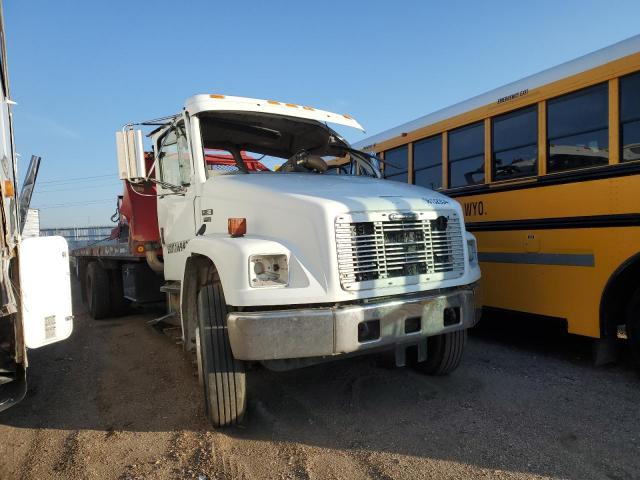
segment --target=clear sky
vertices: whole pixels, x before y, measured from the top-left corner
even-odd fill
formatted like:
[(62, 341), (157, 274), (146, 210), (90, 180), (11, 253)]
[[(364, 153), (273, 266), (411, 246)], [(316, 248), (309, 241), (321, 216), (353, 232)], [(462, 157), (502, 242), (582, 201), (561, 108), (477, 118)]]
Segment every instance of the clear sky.
[[(114, 134), (124, 123), (175, 113), (189, 96), (198, 93), (215, 93), (283, 100), (353, 115), (372, 134), (640, 33), (638, 1), (393, 1), (264, 1), (56, 0), (4, 0), (10, 81), (15, 107), (15, 135), (22, 177), (31, 153), (42, 155), (43, 161), (32, 206), (41, 209), (41, 226), (107, 225), (115, 207), (115, 197), (122, 190), (116, 175)], [(347, 138), (354, 142), (366, 137), (355, 130)]]

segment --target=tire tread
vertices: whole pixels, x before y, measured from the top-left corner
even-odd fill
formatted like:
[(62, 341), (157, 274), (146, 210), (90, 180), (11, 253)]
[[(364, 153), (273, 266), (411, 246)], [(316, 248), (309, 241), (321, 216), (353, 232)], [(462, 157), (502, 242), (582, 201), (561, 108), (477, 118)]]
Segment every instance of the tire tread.
[(230, 346), (226, 324), (226, 316), (228, 312), (222, 287), (216, 278), (212, 283), (204, 286), (198, 296), (198, 312), (200, 319), (201, 342), (203, 350), (202, 354), (205, 383), (204, 387), (208, 414), (214, 426), (220, 427), (238, 424), (242, 420), (246, 407), (246, 396), (244, 364), (234, 358)]
[(462, 359), (465, 344), (466, 344), (467, 331), (466, 329), (434, 336), (427, 339), (428, 344), (427, 349), (427, 360), (416, 365), (418, 369), (427, 374), (439, 376), (446, 375), (452, 372), (459, 366)]
[(89, 313), (93, 319), (103, 319), (109, 317), (111, 313), (110, 296), (110, 285), (108, 272), (97, 262), (94, 261), (88, 264), (86, 273), (87, 277), (87, 301), (89, 308)]

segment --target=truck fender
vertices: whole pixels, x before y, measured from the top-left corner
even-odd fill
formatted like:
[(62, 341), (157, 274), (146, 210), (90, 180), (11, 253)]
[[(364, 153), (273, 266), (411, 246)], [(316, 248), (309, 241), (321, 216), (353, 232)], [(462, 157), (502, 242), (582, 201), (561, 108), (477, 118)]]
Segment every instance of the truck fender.
[(198, 289), (206, 283), (213, 266), (222, 284), (226, 299), (229, 305), (237, 305), (241, 304), (240, 293), (249, 290), (248, 267), (248, 257), (253, 254), (290, 254), (289, 250), (280, 243), (267, 239), (252, 237), (241, 237), (233, 238), (227, 235), (217, 234), (212, 234), (197, 237), (189, 241), (185, 248), (186, 252), (186, 261), (183, 273), (181, 293), (181, 310), (183, 337), (185, 348), (190, 351), (193, 347), (195, 328), (195, 314), (193, 310)]
[[(290, 256), (290, 250), (280, 243), (269, 239), (247, 236), (234, 238), (227, 235), (217, 234), (195, 237), (186, 245), (187, 257), (198, 255), (206, 257), (213, 263), (220, 277), (227, 301), (231, 305), (239, 305), (241, 301), (237, 301), (236, 292), (245, 291), (249, 288), (248, 266), (248, 258), (254, 254), (284, 254)], [(186, 267), (183, 275), (188, 275)]]
[[(231, 237), (222, 233), (195, 237), (185, 247), (187, 259), (194, 255), (204, 256), (214, 264), (223, 286), (227, 303), (232, 306), (283, 305), (295, 303), (313, 303), (326, 296), (328, 287), (328, 282), (324, 271), (314, 265), (310, 258), (302, 256), (288, 244), (268, 238), (256, 236)], [(289, 282), (286, 288), (281, 288), (275, 296), (273, 288), (254, 288), (249, 285), (249, 258), (253, 255), (272, 255), (284, 254), (288, 257)]]
[[(196, 237), (189, 241), (185, 248), (185, 266), (182, 279), (181, 307), (183, 320), (183, 333), (185, 344), (188, 349), (192, 334), (188, 319), (196, 317), (191, 309), (197, 295), (197, 289), (208, 280), (201, 278), (202, 272), (209, 275), (213, 264), (222, 284), (227, 304), (234, 307), (259, 306), (280, 306), (317, 303), (327, 296), (329, 285), (324, 271), (316, 266), (306, 267), (313, 263), (308, 257), (302, 257), (288, 245), (269, 238), (255, 236), (231, 237), (226, 234), (210, 234)], [(249, 269), (249, 259), (251, 255), (270, 255), (282, 254), (287, 256), (289, 275), (287, 287), (275, 288), (254, 288), (250, 286)]]

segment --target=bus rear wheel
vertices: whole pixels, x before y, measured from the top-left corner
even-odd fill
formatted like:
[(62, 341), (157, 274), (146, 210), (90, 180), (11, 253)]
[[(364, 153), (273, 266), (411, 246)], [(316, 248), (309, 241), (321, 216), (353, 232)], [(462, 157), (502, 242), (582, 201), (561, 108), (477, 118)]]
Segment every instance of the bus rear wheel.
[(202, 287), (197, 296), (197, 304), (199, 324), (197, 334), (200, 340), (196, 343), (199, 375), (202, 379), (206, 407), (208, 416), (214, 427), (225, 427), (240, 424), (246, 412), (246, 379), (244, 362), (234, 358), (230, 345), (226, 320), (228, 309), (219, 279), (214, 279), (212, 283)]
[(640, 365), (640, 288), (632, 295), (630, 302), (627, 306), (625, 318), (627, 338), (636, 362)]
[(442, 334), (427, 338), (427, 360), (416, 364), (416, 368), (420, 371), (427, 374), (439, 376), (446, 375), (454, 371), (459, 365), (462, 359), (465, 343), (466, 345), (467, 329)]

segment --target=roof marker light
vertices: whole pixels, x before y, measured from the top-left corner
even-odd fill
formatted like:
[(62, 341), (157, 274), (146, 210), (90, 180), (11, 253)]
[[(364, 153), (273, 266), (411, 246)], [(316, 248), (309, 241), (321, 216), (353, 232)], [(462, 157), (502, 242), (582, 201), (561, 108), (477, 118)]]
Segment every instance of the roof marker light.
[(280, 102), (272, 100), (268, 100), (268, 103), (274, 105), (280, 105)]
[(315, 109), (313, 107), (307, 106), (303, 106), (303, 109), (311, 111), (314, 111)]
[(287, 107), (298, 108), (298, 105), (289, 103), (286, 103), (286, 105)]
[(215, 99), (224, 99), (225, 97), (224, 95), (218, 94), (212, 94), (211, 93), (210, 98)]

